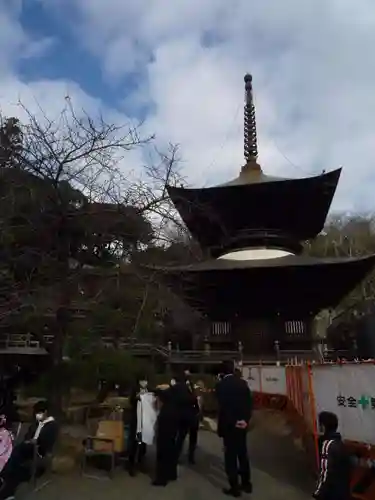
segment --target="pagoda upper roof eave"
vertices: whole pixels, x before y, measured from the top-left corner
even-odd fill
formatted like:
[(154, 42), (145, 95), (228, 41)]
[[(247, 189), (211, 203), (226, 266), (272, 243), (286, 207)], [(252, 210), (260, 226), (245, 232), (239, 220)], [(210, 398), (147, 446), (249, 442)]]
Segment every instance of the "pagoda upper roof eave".
[(166, 186), (169, 196), (172, 198), (173, 193), (191, 192), (198, 191), (210, 191), (227, 189), (239, 189), (251, 186), (255, 186), (263, 184), (269, 184), (289, 182), (298, 183), (303, 183), (320, 179), (324, 185), (327, 182), (334, 182), (337, 184), (342, 171), (342, 167), (339, 168), (328, 172), (327, 171), (317, 175), (295, 178), (288, 178), (269, 176), (265, 174), (261, 174), (261, 181), (245, 183), (237, 183), (236, 179), (217, 185), (199, 188), (192, 188), (180, 186), (180, 187), (169, 185)]

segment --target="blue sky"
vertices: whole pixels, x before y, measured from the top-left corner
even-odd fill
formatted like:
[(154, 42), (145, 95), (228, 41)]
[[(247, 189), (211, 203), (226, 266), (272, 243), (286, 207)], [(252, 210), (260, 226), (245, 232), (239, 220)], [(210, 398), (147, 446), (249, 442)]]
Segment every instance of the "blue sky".
[[(335, 203), (335, 208), (349, 210), (373, 210), (375, 111), (375, 60), (369, 56), (375, 43), (375, 5), (372, 0), (364, 0), (354, 6), (352, 0), (284, 0), (281, 7), (279, 0), (174, 0), (38, 0), (0, 0), (0, 104), (4, 114), (17, 113), (15, 105), (18, 99), (34, 110), (36, 100), (47, 113), (57, 113), (68, 93), (76, 105), (92, 112), (99, 110), (111, 113), (122, 121), (143, 119), (145, 134), (156, 133), (156, 146), (163, 148), (170, 142), (179, 144), (185, 174), (191, 184), (215, 184), (236, 176), (243, 162), (242, 132), (243, 76), (247, 71), (253, 74), (258, 126), (260, 161), (266, 173), (296, 177), (314, 174), (343, 165), (344, 169)], [(135, 170), (143, 158), (134, 154), (130, 160)]]
[(59, 13), (45, 7), (42, 2), (34, 1), (25, 2), (20, 15), (20, 22), (27, 32), (37, 39), (51, 39), (51, 45), (40, 58), (24, 60), (19, 64), (18, 69), (20, 76), (27, 81), (41, 78), (54, 80), (69, 77), (78, 82), (84, 91), (93, 96), (105, 100), (108, 105), (115, 107), (119, 106), (127, 89), (134, 86), (133, 80), (131, 76), (124, 81), (111, 84), (103, 75), (99, 62), (95, 56), (85, 49), (76, 41), (70, 24), (66, 19), (62, 23)]

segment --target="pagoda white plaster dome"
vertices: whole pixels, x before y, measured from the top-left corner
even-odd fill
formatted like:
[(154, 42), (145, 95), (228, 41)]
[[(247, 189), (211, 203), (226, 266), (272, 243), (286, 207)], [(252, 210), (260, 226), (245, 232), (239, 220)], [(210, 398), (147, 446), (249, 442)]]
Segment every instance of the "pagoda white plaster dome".
[(275, 259), (294, 255), (292, 252), (280, 249), (262, 248), (255, 248), (251, 249), (245, 249), (235, 250), (227, 253), (217, 258), (220, 259), (239, 261), (262, 260)]

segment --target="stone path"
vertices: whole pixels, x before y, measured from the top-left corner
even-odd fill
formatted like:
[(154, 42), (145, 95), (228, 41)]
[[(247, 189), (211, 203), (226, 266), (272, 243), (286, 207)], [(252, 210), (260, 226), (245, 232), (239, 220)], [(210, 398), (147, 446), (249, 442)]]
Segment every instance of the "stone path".
[[(123, 471), (119, 469), (112, 480), (104, 477), (100, 480), (81, 477), (77, 474), (69, 476), (56, 476), (51, 483), (42, 490), (31, 495), (22, 494), (22, 498), (35, 498), (35, 500), (95, 500), (159, 500), (201, 500), (213, 497), (217, 500), (222, 500), (227, 497), (221, 493), (221, 488), (227, 485), (222, 462), (222, 448), (220, 440), (214, 434), (207, 432), (202, 432), (200, 436), (200, 449), (197, 455), (197, 466), (189, 467), (183, 465), (179, 467), (179, 480), (169, 485), (165, 488), (156, 488), (151, 486), (149, 477), (141, 474), (135, 478), (131, 478)], [(253, 472), (254, 492), (251, 496), (251, 500), (279, 500), (284, 497), (290, 500), (310, 500), (312, 495), (278, 478), (255, 466)], [(269, 450), (272, 455), (272, 441), (262, 442), (262, 447)], [(251, 455), (256, 455), (257, 450), (253, 449)], [(281, 464), (281, 469), (286, 468), (285, 464)], [(257, 464), (257, 459), (253, 457), (253, 462)], [(242, 498), (250, 498), (247, 494)], [(297, 469), (295, 475), (300, 473)], [(275, 469), (275, 463), (271, 466)], [(292, 482), (289, 476), (289, 483)]]

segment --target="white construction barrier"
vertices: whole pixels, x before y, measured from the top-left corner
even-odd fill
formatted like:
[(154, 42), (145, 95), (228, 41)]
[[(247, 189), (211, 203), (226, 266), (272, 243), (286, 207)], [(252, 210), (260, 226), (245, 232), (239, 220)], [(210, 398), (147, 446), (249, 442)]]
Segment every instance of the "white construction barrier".
[(261, 392), (261, 373), (262, 367), (258, 366), (244, 366), (242, 370), (242, 375), (243, 377), (247, 382), (251, 391), (257, 392)]
[(346, 365), (324, 365), (313, 367), (313, 388), (317, 414), (321, 411), (331, 411), (339, 417), (339, 430), (345, 439), (370, 444), (375, 444), (375, 366), (371, 364), (348, 364)]
[(249, 386), (252, 391), (262, 392), (268, 394), (276, 394), (287, 395), (287, 388), (285, 367), (271, 366), (259, 366), (253, 367), (245, 366), (243, 369), (243, 376), (248, 382)]
[(267, 394), (287, 395), (297, 410), (304, 418), (309, 428), (314, 432), (317, 426), (316, 417), (322, 411), (329, 411), (335, 413), (339, 419), (339, 429), (344, 439), (362, 443), (375, 445), (375, 363), (348, 363), (339, 365), (332, 364), (312, 365), (310, 372), (307, 365), (287, 366), (243, 366), (243, 375), (252, 391)]

